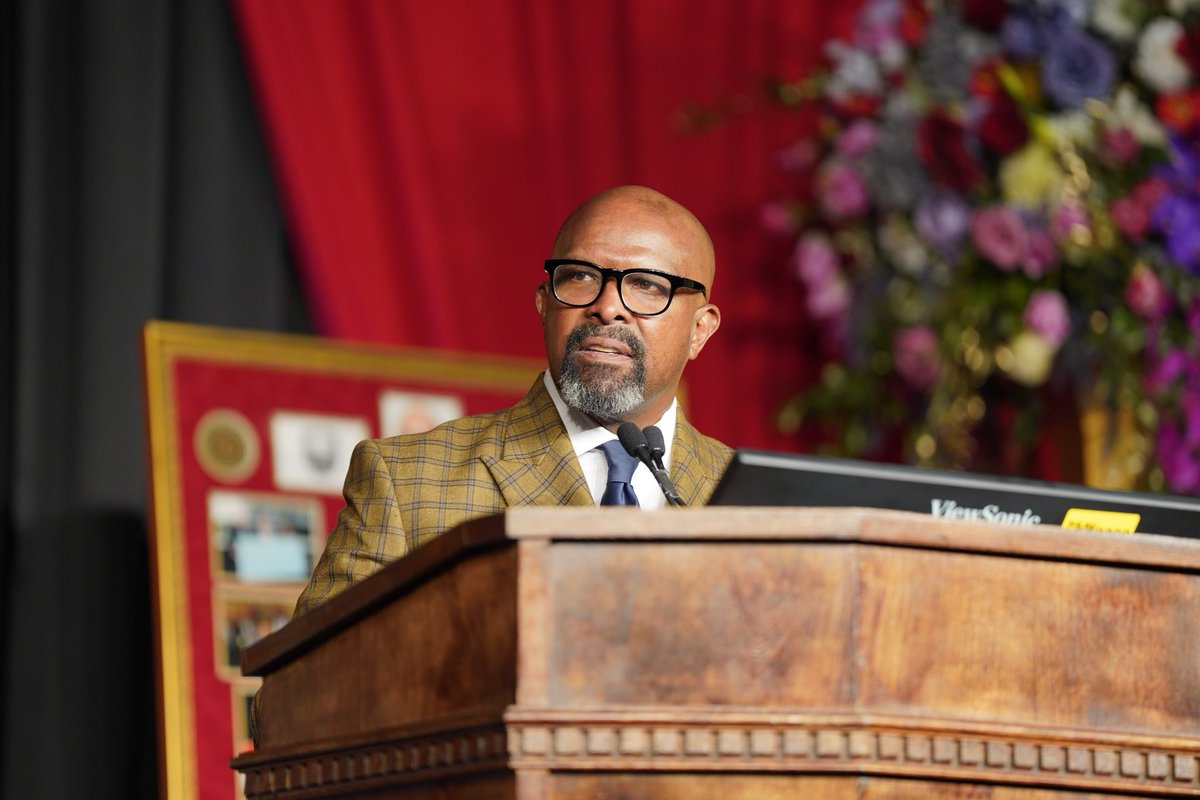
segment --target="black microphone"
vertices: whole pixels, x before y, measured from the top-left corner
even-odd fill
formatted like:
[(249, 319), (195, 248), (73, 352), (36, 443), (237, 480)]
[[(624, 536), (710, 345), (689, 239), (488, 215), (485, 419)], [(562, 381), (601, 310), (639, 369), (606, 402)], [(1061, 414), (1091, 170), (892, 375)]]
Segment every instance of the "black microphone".
[(665, 452), (665, 440), (661, 430), (652, 424), (643, 430), (647, 441), (650, 454), (656, 465), (659, 470), (665, 470), (663, 459)]
[[(646, 434), (632, 422), (625, 422), (620, 425), (617, 432), (618, 439), (626, 451), (646, 465), (654, 476), (670, 505), (680, 506), (685, 505), (676, 492), (665, 470), (655, 464), (651, 448)], [(662, 433), (658, 431), (660, 440)]]

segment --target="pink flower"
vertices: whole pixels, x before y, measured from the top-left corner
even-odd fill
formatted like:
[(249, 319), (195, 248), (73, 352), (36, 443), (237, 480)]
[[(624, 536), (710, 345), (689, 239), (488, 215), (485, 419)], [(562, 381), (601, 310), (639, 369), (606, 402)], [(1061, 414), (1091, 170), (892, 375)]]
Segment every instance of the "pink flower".
[(776, 234), (791, 234), (795, 229), (795, 221), (792, 213), (784, 203), (778, 202), (769, 202), (764, 204), (760, 210), (760, 223), (765, 231)]
[(796, 276), (810, 288), (822, 286), (839, 274), (839, 257), (828, 237), (820, 233), (810, 232), (800, 238), (793, 255), (793, 263)]
[(893, 338), (893, 357), (897, 373), (914, 388), (920, 391), (928, 390), (937, 380), (940, 367), (936, 335), (930, 326), (920, 325), (897, 330)]
[(843, 278), (839, 275), (821, 285), (809, 285), (809, 289), (806, 299), (806, 306), (812, 317), (817, 320), (830, 320), (842, 317), (851, 305), (852, 296), (848, 286)]
[(1106, 163), (1112, 166), (1121, 167), (1131, 165), (1140, 152), (1140, 146), (1134, 133), (1130, 128), (1122, 126), (1105, 130), (1101, 137), (1099, 148), (1099, 154)]
[(1124, 236), (1134, 242), (1142, 241), (1149, 229), (1151, 216), (1149, 210), (1132, 195), (1128, 195), (1113, 202), (1108, 210), (1114, 223)]
[(1114, 222), (1122, 233), (1132, 241), (1141, 241), (1149, 230), (1152, 215), (1161, 200), (1170, 193), (1170, 186), (1161, 178), (1154, 177), (1141, 181), (1128, 195), (1113, 202), (1109, 210)]
[(1028, 238), (1026, 252), (1021, 263), (1022, 271), (1030, 278), (1035, 280), (1046, 274), (1050, 269), (1058, 264), (1059, 258), (1059, 251), (1047, 232), (1040, 230), (1028, 231)]
[(1023, 318), (1027, 327), (1042, 337), (1053, 348), (1057, 350), (1066, 339), (1070, 331), (1070, 319), (1065, 298), (1060, 292), (1049, 290), (1034, 291), (1027, 303)]
[(1160, 320), (1170, 308), (1170, 297), (1155, 272), (1144, 263), (1139, 262), (1133, 269), (1124, 290), (1124, 298), (1129, 307), (1139, 316), (1148, 321)]
[(827, 218), (834, 221), (852, 218), (860, 215), (867, 210), (869, 199), (865, 183), (856, 170), (848, 163), (836, 159), (827, 163), (821, 170), (817, 179), (817, 189), (821, 206)]
[(1132, 190), (1131, 195), (1140, 203), (1150, 211), (1154, 210), (1162, 199), (1171, 192), (1171, 186), (1162, 177), (1151, 177), (1142, 181)]
[(1051, 214), (1049, 225), (1049, 233), (1055, 241), (1060, 243), (1068, 241), (1076, 231), (1086, 230), (1091, 231), (1091, 220), (1086, 208), (1076, 203), (1068, 202), (1057, 206)]
[(1019, 215), (1011, 209), (1000, 205), (994, 205), (976, 212), (971, 221), (971, 229), (972, 239), (977, 250), (1000, 269), (1007, 272), (1013, 271), (1024, 259), (1028, 250), (1028, 233)]
[(838, 152), (849, 157), (855, 157), (863, 155), (870, 151), (876, 141), (877, 135), (876, 129), (873, 123), (866, 119), (858, 119), (841, 131), (837, 138), (835, 146)]

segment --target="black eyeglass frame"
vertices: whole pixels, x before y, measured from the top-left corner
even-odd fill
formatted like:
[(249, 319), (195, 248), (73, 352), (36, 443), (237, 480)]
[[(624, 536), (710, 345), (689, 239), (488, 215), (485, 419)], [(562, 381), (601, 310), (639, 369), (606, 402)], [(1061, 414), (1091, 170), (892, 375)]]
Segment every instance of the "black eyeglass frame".
[[(658, 270), (643, 268), (620, 270), (604, 267), (589, 261), (578, 259), (545, 259), (544, 268), (548, 275), (549, 288), (556, 301), (568, 307), (583, 308), (595, 303), (603, 293), (605, 286), (610, 278), (615, 282), (622, 305), (631, 313), (643, 317), (663, 315), (670, 308), (677, 290), (683, 288), (701, 292), (707, 298), (707, 289), (703, 283), (687, 278)], [(649, 313), (635, 311), (629, 307), (624, 298), (622, 287), (623, 277), (628, 274), (649, 274), (666, 279), (672, 288), (666, 304), (661, 311)], [(565, 301), (557, 293), (554, 281), (554, 273), (557, 268), (566, 265), (586, 266), (601, 273), (601, 281), (596, 297), (588, 303), (579, 304)]]

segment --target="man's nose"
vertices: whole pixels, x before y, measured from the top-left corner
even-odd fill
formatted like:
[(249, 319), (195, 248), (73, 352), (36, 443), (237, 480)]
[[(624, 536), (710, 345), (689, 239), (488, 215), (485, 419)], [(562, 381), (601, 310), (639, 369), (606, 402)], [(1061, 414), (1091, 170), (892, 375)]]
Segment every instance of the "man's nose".
[(622, 302), (617, 279), (606, 276), (601, 292), (594, 302), (587, 309), (588, 313), (598, 318), (602, 321), (607, 322), (619, 319), (628, 319), (629, 313)]

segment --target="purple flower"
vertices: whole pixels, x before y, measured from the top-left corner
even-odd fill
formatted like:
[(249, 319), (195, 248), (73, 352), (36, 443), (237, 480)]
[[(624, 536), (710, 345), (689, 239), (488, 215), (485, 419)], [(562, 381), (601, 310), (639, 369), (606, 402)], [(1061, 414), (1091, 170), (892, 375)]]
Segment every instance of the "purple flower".
[(1060, 292), (1049, 290), (1034, 291), (1026, 306), (1023, 319), (1027, 327), (1041, 336), (1053, 349), (1058, 349), (1066, 339), (1070, 331), (1070, 319), (1065, 298)]
[(1200, 491), (1200, 455), (1194, 452), (1188, 447), (1183, 435), (1177, 426), (1169, 423), (1164, 423), (1159, 426), (1156, 445), (1157, 449), (1157, 459), (1162, 469), (1167, 484), (1172, 491), (1183, 493), (1190, 493)]
[(1153, 226), (1166, 236), (1167, 251), (1172, 260), (1194, 274), (1200, 275), (1200, 199), (1183, 197), (1175, 194), (1169, 194), (1160, 201), (1151, 218)]
[(1040, 25), (1031, 17), (1022, 13), (1014, 13), (1009, 15), (1005, 21), (1001, 30), (1001, 38), (1005, 51), (1015, 59), (1023, 61), (1036, 59), (1044, 49), (1043, 38)]
[(1168, 390), (1182, 378), (1187, 376), (1193, 365), (1186, 351), (1177, 347), (1169, 349), (1162, 359), (1150, 366), (1144, 378), (1145, 387), (1152, 393), (1157, 394)]
[(1186, 324), (1189, 331), (1196, 337), (1200, 338), (1200, 297), (1196, 297), (1187, 312), (1186, 319)]
[(1070, 30), (1061, 33), (1051, 41), (1041, 64), (1041, 75), (1044, 89), (1048, 97), (1060, 107), (1071, 109), (1080, 107), (1088, 98), (1104, 98), (1110, 93), (1116, 74), (1116, 64), (1113, 54), (1105, 45), (1088, 35), (1077, 31)]
[(928, 390), (937, 379), (940, 369), (936, 335), (928, 325), (919, 325), (898, 330), (893, 336), (893, 354), (896, 371), (914, 388), (920, 391)]
[(1188, 392), (1183, 399), (1184, 442), (1191, 451), (1200, 448), (1200, 393), (1194, 392)]
[(914, 224), (918, 233), (926, 243), (944, 257), (951, 260), (956, 257), (961, 242), (969, 227), (970, 209), (964, 200), (958, 195), (948, 192), (938, 192), (925, 195), (919, 202), (914, 214)]

